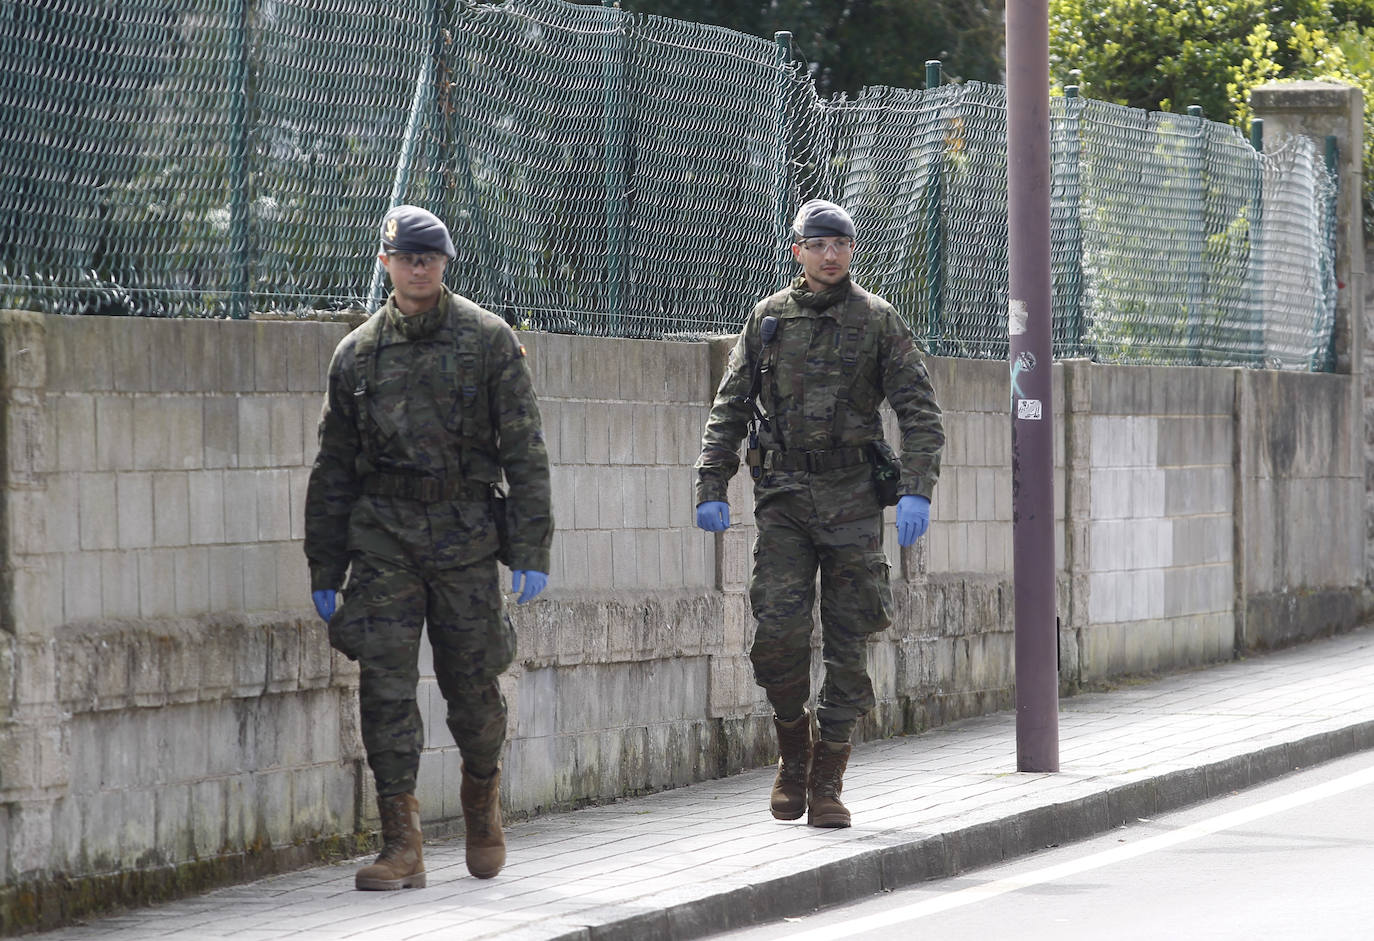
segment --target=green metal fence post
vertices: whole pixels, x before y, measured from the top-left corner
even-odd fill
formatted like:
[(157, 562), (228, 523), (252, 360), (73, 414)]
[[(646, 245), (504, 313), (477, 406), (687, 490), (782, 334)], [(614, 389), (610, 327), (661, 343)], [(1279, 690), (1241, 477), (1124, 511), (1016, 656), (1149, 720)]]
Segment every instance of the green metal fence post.
[[(1336, 281), (1335, 267), (1338, 259), (1337, 230), (1337, 213), (1339, 205), (1339, 144), (1336, 135), (1326, 135), (1325, 140), (1325, 166), (1333, 185), (1328, 200), (1325, 238), (1330, 250), (1330, 272), (1324, 272), (1324, 282), (1334, 288)], [(1326, 331), (1325, 339), (1315, 351), (1309, 368), (1313, 371), (1334, 372), (1336, 364), (1335, 329)]]
[(1195, 119), (1195, 137), (1191, 155), (1192, 165), (1188, 182), (1195, 186), (1194, 215), (1187, 220), (1190, 225), (1188, 280), (1186, 295), (1186, 302), (1188, 362), (1196, 366), (1202, 362), (1204, 271), (1204, 252), (1206, 237), (1206, 161), (1207, 139), (1204, 114), (1201, 105), (1193, 104), (1187, 106), (1188, 116)]
[(602, 0), (603, 7), (617, 12), (619, 28), (609, 35), (609, 44), (603, 72), (606, 225), (607, 243), (607, 270), (604, 306), (609, 334), (619, 336), (623, 302), (622, 295), (625, 261), (625, 135), (623, 115), (624, 93), (624, 14), (619, 12), (618, 0)]
[(230, 195), (230, 250), (232, 262), (228, 309), (231, 319), (247, 319), (249, 314), (249, 213), (248, 130), (248, 73), (250, 0), (237, 0), (231, 35), (232, 48), (230, 86), (231, 102), (229, 151)]
[(775, 139), (778, 147), (777, 162), (777, 175), (775, 183), (778, 250), (775, 287), (780, 287), (786, 283), (791, 260), (788, 246), (791, 242), (790, 227), (790, 202), (789, 169), (791, 165), (791, 134), (789, 124), (788, 68), (792, 60), (792, 33), (788, 31), (776, 31), (774, 35), (777, 58), (777, 103)]
[(452, 221), (447, 219), (446, 204), (444, 200), (444, 169), (441, 157), (441, 136), (443, 128), (441, 106), (447, 96), (440, 91), (448, 80), (449, 70), (444, 58), (445, 47), (447, 42), (443, 25), (444, 0), (433, 0), (431, 7), (431, 56), (433, 63), (433, 75), (431, 97), (432, 113), (427, 124), (428, 133), (425, 148), (424, 163), (428, 170), (429, 182), (423, 196), (424, 206), (452, 226)]
[[(409, 188), (412, 161), (422, 124), (427, 127), (434, 87), (435, 57), (431, 54), (425, 56), (418, 71), (410, 111), (399, 154), (389, 204), (389, 209), (402, 204)], [(367, 308), (369, 312), (376, 310), (382, 301), (385, 275), (384, 267), (379, 259), (374, 262)], [(435, 30), (439, 28), (437, 11), (440, 0), (432, 0), (432, 23)]]
[(1252, 365), (1259, 367), (1264, 363), (1265, 269), (1263, 195), (1264, 164), (1263, 149), (1263, 118), (1253, 118), (1250, 127), (1250, 142), (1255, 153), (1251, 216), (1249, 230), (1253, 320), (1250, 326), (1251, 344), (1253, 351)]
[[(467, 47), (456, 43), (448, 70), (452, 86), (448, 89), (449, 107), (436, 112), (444, 123), (444, 142), (453, 149), (444, 162), (451, 167), (461, 184), (462, 192), (445, 203), (452, 207), (450, 229), (466, 215), (465, 237), (477, 246), (494, 247), (498, 244), (488, 231), (486, 218), (473, 171), (473, 155), (470, 143), (470, 131), (463, 108), (452, 103), (452, 96), (464, 94), (468, 89), (482, 86), (473, 76)], [(492, 263), (478, 265), (481, 288), (480, 296), (474, 298), (491, 311), (508, 315), (512, 313), (502, 288), (501, 266), (494, 257)], [(527, 311), (514, 311), (514, 317), (534, 320)], [(462, 40), (465, 35), (459, 32), (457, 39)]]
[(1065, 85), (1064, 90), (1066, 151), (1063, 196), (1065, 207), (1067, 254), (1069, 258), (1071, 284), (1065, 286), (1068, 303), (1065, 343), (1067, 352), (1076, 357), (1084, 355), (1083, 288), (1083, 251), (1082, 198), (1080, 168), (1081, 146), (1081, 118), (1084, 102), (1079, 96), (1079, 85)]
[[(934, 155), (929, 171), (926, 242), (927, 298), (927, 320), (926, 337), (930, 351), (937, 355), (945, 351), (939, 340), (944, 330), (942, 310), (944, 248), (943, 244), (944, 232), (942, 213), (943, 193), (943, 167), (946, 156), (944, 147), (940, 146)], [(925, 62), (927, 94), (939, 88), (942, 82), (942, 65), (940, 60), (932, 59)]]

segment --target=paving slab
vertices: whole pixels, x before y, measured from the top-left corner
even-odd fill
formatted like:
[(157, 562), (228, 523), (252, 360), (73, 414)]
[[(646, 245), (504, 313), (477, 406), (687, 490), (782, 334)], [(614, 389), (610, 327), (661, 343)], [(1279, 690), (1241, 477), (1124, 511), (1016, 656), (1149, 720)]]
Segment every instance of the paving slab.
[(426, 844), (428, 888), (378, 893), (353, 890), (353, 869), (367, 860), (320, 866), (30, 937), (69, 941), (233, 938), (242, 941), (454, 941), (461, 938), (518, 941), (685, 941), (1001, 861), (1250, 786), (1326, 760), (1374, 747), (1374, 627), (1193, 672), (1064, 699), (1060, 706), (1060, 772), (1017, 773), (1014, 713), (1001, 713), (855, 747), (845, 780), (845, 798), (855, 822), (848, 830), (823, 830), (772, 819), (766, 808), (773, 770), (762, 769), (652, 795), (513, 824), (507, 828), (508, 864), (499, 877), (481, 882), (466, 874), (461, 839)]

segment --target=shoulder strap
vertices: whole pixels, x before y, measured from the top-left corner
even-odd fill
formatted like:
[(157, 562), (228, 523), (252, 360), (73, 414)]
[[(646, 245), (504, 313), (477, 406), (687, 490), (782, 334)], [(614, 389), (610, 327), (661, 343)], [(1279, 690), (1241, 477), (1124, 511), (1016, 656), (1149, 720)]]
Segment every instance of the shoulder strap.
[(358, 328), (358, 336), (354, 348), (354, 366), (356, 377), (354, 397), (362, 449), (368, 472), (375, 468), (375, 460), (379, 447), (377, 437), (377, 418), (368, 406), (367, 397), (375, 391), (377, 384), (377, 357), (384, 316), (384, 309), (379, 309)]
[(477, 318), (473, 312), (464, 310), (455, 302), (454, 307), (454, 334), (458, 360), (462, 378), (460, 389), (463, 406), (463, 424), (465, 432), (475, 427), (479, 389), (484, 387), (485, 372), (484, 351)]
[[(452, 294), (450, 302), (450, 322), (460, 374), (459, 386), (461, 425), (457, 433), (461, 443), (460, 464), (465, 478), (473, 472), (470, 456), (474, 451), (494, 457), (490, 415), (483, 421), (482, 410), (487, 403), (486, 388), (486, 346), (483, 342), (479, 311), (458, 296)], [(483, 428), (487, 429), (488, 435), (480, 434)]]
[(781, 322), (776, 316), (768, 315), (760, 320), (760, 347), (757, 355), (753, 357), (752, 381), (748, 395), (756, 419), (763, 420), (764, 416), (758, 401), (762, 390), (763, 373), (773, 369), (776, 363), (776, 351), (779, 344), (777, 335)]

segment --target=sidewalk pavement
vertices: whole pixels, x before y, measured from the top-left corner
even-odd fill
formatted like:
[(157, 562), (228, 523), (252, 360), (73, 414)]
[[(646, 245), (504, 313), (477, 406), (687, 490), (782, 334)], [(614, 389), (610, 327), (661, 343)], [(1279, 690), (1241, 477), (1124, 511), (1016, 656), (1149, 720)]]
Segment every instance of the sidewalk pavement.
[(766, 807), (773, 771), (768, 769), (508, 826), (508, 865), (498, 878), (482, 882), (466, 875), (461, 838), (426, 845), (427, 889), (360, 893), (353, 889), (354, 862), (314, 868), (36, 936), (91, 941), (233, 938), (237, 941), (365, 939), (372, 941), (687, 939), (772, 920), (995, 862), (1257, 784), (1293, 770), (1374, 746), (1374, 627), (1338, 637), (1144, 684), (1063, 699), (1060, 718), (1061, 772), (1053, 774), (1017, 773), (1015, 715), (1008, 713), (962, 721), (926, 733), (856, 746), (845, 779), (845, 797), (855, 820), (850, 830), (824, 830), (772, 820)]

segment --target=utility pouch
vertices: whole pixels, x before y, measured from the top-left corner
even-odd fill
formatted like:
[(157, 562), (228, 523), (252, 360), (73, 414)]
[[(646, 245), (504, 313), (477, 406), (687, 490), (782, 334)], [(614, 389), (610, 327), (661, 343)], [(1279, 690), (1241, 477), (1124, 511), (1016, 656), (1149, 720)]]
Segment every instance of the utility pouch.
[(494, 484), (489, 489), (489, 499), (491, 512), (498, 539), (498, 546), (496, 557), (499, 562), (509, 567), (511, 559), (510, 529), (507, 514), (507, 497), (500, 487)]
[(901, 476), (901, 466), (897, 456), (886, 440), (880, 439), (867, 444), (874, 488), (879, 504), (884, 507), (895, 505), (900, 497), (898, 492)]
[(344, 602), (339, 605), (327, 623), (327, 632), (330, 646), (342, 653), (350, 660), (355, 661), (359, 658), (362, 635), (359, 625), (354, 621), (346, 617), (347, 595)]
[(746, 452), (745, 459), (751, 478), (757, 481), (762, 476), (762, 459), (758, 436), (757, 421), (749, 423), (748, 446)]

